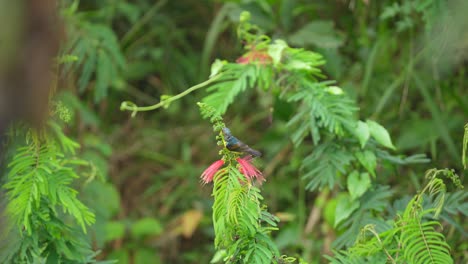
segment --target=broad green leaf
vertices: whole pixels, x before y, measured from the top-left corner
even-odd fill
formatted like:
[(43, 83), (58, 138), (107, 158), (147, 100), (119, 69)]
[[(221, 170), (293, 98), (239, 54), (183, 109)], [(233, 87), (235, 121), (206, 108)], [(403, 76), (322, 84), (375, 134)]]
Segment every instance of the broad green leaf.
[(360, 203), (358, 200), (354, 200), (346, 193), (341, 193), (337, 198), (337, 205), (335, 211), (335, 220), (334, 224), (335, 228), (337, 226), (343, 221), (347, 218), (359, 207)]
[(139, 220), (135, 223), (133, 225), (131, 228), (131, 233), (134, 238), (140, 238), (149, 235), (158, 235), (161, 233), (163, 228), (160, 222), (156, 219), (147, 217), (148, 218), (143, 218)]
[(371, 120), (367, 120), (366, 122), (369, 128), (370, 133), (373, 138), (379, 143), (383, 146), (387, 147), (394, 150), (395, 149), (394, 145), (393, 145), (389, 134), (387, 130), (382, 126), (376, 122), (375, 122)]
[(325, 221), (331, 226), (333, 226), (335, 221), (335, 215), (337, 204), (337, 199), (335, 198), (331, 198), (333, 199), (328, 200), (325, 205), (323, 214), (324, 216)]
[(352, 199), (354, 200), (362, 196), (370, 186), (371, 185), (370, 178), (368, 173), (361, 173), (361, 175), (358, 171), (354, 171), (348, 176), (347, 181), (347, 185), (349, 193)]
[(246, 11), (242, 11), (240, 15), (239, 21), (242, 22), (246, 22), (250, 21), (251, 17), (250, 12)]
[(117, 221), (109, 221), (111, 222), (107, 222), (105, 226), (105, 233), (106, 231), (105, 241), (110, 241), (122, 238), (125, 234), (125, 225), (123, 222)]
[(343, 90), (340, 87), (336, 86), (329, 86), (325, 89), (328, 93), (336, 95), (340, 95), (343, 94)]
[(375, 171), (377, 165), (377, 161), (376, 157), (374, 153), (368, 150), (366, 150), (362, 152), (356, 152), (355, 155), (356, 157), (359, 161), (375, 179), (376, 176)]
[(360, 121), (358, 121), (355, 130), (355, 135), (358, 139), (361, 145), (361, 148), (365, 148), (364, 147), (370, 137), (370, 133), (368, 124), (364, 122)]

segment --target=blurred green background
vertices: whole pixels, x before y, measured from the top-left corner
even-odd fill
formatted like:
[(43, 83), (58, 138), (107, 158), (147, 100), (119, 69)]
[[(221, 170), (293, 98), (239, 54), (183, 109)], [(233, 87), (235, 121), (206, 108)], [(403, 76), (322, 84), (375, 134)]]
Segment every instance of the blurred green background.
[[(211, 213), (211, 186), (200, 184), (199, 176), (203, 170), (217, 158), (218, 149), (209, 123), (201, 119), (195, 103), (207, 94), (202, 89), (173, 103), (166, 109), (138, 114), (135, 118), (118, 110), (122, 101), (129, 100), (141, 105), (157, 104), (161, 95), (174, 95), (208, 78), (211, 63), (217, 58), (233, 61), (242, 55), (242, 46), (236, 38), (236, 23), (242, 10), (250, 11), (253, 22), (274, 38), (282, 38), (295, 47), (302, 47), (321, 53), (327, 62), (322, 70), (359, 103), (361, 119), (372, 118), (388, 128), (399, 154), (424, 153), (431, 159), (431, 163), (407, 166), (385, 166), (379, 169), (377, 181), (391, 185), (396, 200), (415, 193), (423, 182), (424, 171), (432, 167), (453, 168), (463, 175), (460, 157), (462, 148), (463, 126), (468, 120), (468, 26), (466, 1), (420, 0), (409, 1), (379, 0), (324, 0), (310, 1), (288, 0), (229, 1), (197, 0), (161, 1), (137, 0), (62, 1), (60, 8), (65, 25), (67, 38), (63, 46), (63, 54), (75, 55), (77, 60), (62, 67), (59, 98), (75, 113), (67, 132), (82, 145), (80, 156), (93, 162), (105, 181), (93, 181), (83, 187), (80, 198), (96, 212), (97, 220), (89, 233), (94, 247), (102, 249), (100, 259), (118, 259), (120, 263), (209, 263), (214, 253)], [(330, 254), (341, 231), (333, 228), (333, 216), (336, 203), (332, 190), (318, 193), (306, 192), (298, 170), (301, 160), (301, 154), (293, 150), (285, 125), (293, 110), (291, 105), (249, 90), (228, 109), (225, 120), (234, 133), (264, 153), (260, 166), (267, 178), (262, 190), (269, 210), (281, 219), (280, 231), (273, 233), (282, 253), (303, 258), (311, 263), (323, 263), (322, 254)], [(467, 247), (465, 235), (452, 230), (446, 238), (460, 260)], [(467, 227), (465, 222), (458, 222), (462, 229)]]

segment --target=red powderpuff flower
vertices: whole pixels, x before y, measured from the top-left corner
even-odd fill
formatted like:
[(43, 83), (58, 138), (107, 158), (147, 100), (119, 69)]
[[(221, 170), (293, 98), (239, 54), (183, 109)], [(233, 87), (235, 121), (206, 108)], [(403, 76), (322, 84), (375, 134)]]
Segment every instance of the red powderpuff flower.
[(222, 160), (217, 160), (206, 169), (201, 175), (201, 179), (204, 184), (206, 184), (212, 181), (214, 176), (218, 171), (224, 164), (224, 161)]
[(264, 181), (264, 178), (261, 172), (251, 163), (252, 159), (252, 156), (247, 156), (243, 158), (238, 158), (236, 159), (238, 162), (240, 166), (239, 171), (243, 174), (249, 179), (256, 178), (260, 181)]
[(266, 52), (258, 51), (253, 50), (245, 54), (241, 57), (236, 60), (237, 64), (242, 64), (257, 63), (263, 65), (267, 64), (271, 64), (273, 60), (272, 59)]

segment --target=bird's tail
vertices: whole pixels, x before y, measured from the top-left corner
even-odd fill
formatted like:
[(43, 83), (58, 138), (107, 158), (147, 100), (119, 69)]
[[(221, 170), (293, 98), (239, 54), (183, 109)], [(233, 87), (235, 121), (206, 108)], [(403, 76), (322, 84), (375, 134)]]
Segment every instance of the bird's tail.
[(263, 154), (262, 153), (249, 147), (245, 152), (255, 157), (259, 157)]

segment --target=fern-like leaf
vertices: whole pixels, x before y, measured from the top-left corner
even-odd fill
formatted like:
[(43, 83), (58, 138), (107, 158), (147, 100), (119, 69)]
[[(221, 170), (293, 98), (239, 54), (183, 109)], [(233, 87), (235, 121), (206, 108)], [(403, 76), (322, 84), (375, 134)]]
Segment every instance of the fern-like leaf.
[(400, 241), (402, 245), (403, 255), (410, 263), (420, 264), (424, 264), (428, 263), (433, 264), (446, 264), (453, 263), (450, 253), (450, 248), (442, 234), (436, 231), (436, 227), (442, 228), (439, 222), (433, 221), (423, 222), (422, 216), (434, 211), (435, 209), (421, 211), (421, 202), (419, 199), (422, 195), (416, 195), (409, 203), (401, 219), (397, 223), (398, 226), (401, 233)]
[(321, 138), (320, 130), (323, 129), (334, 135), (343, 136), (346, 131), (351, 131), (355, 125), (354, 114), (358, 109), (352, 100), (343, 94), (334, 94), (327, 91), (327, 82), (319, 83), (304, 79), (301, 84), (299, 90), (287, 98), (288, 102), (300, 103), (300, 108), (296, 115), (288, 122), (288, 126), (295, 132), (292, 135), (293, 142), (296, 146), (300, 145), (306, 136), (310, 133), (315, 144), (318, 144)]
[(445, 264), (454, 263), (450, 255), (450, 248), (446, 242), (444, 236), (435, 230), (436, 226), (442, 227), (437, 221), (433, 221), (422, 223), (416, 219), (412, 221), (403, 223), (402, 233), (401, 237), (404, 256), (410, 263), (421, 264), (432, 263), (430, 264), (443, 263)]
[(203, 99), (203, 102), (215, 108), (218, 114), (224, 114), (229, 106), (234, 102), (235, 97), (244, 91), (255, 86), (258, 77), (261, 72), (257, 65), (245, 65), (230, 63), (224, 65), (221, 72), (222, 76), (217, 83), (208, 88), (207, 91), (211, 93)]
[[(81, 22), (69, 26), (74, 32), (74, 38), (70, 40), (68, 45), (63, 52), (72, 54), (78, 58), (75, 68), (81, 70), (78, 80), (78, 88), (82, 94), (90, 84), (93, 76), (95, 76), (94, 93), (94, 101), (99, 102), (107, 96), (110, 87), (114, 85), (116, 76), (120, 76), (126, 64), (126, 60), (120, 49), (119, 43), (115, 33), (107, 26), (93, 23)], [(70, 70), (68, 64), (65, 70)]]
[(306, 189), (310, 190), (314, 190), (328, 186), (331, 189), (342, 174), (346, 173), (345, 168), (356, 158), (341, 145), (339, 145), (334, 142), (325, 142), (316, 147), (311, 154), (306, 157), (302, 162), (301, 168), (304, 173), (303, 179), (307, 181)]

